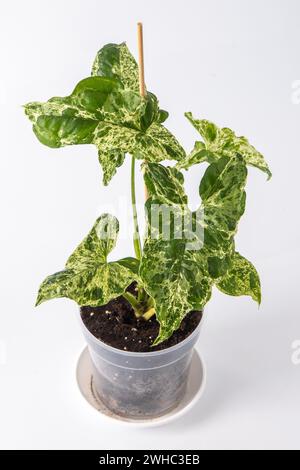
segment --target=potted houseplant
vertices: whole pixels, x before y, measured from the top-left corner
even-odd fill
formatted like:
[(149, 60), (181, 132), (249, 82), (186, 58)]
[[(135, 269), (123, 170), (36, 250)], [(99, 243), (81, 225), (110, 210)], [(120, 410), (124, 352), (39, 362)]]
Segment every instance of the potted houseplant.
[[(43, 144), (55, 148), (76, 144), (94, 144), (97, 148), (105, 186), (109, 183), (128, 153), (131, 157), (131, 188), (134, 228), (133, 239), (135, 256), (113, 261), (106, 259), (116, 244), (119, 226), (116, 217), (103, 213), (97, 220), (88, 234), (67, 260), (65, 269), (47, 277), (40, 286), (36, 305), (53, 298), (64, 297), (72, 299), (80, 306), (80, 319), (93, 362), (95, 390), (104, 403), (117, 414), (135, 418), (160, 416), (173, 408), (181, 399), (185, 391), (193, 346), (199, 334), (203, 309), (210, 298), (213, 285), (230, 296), (249, 295), (260, 304), (261, 294), (259, 277), (254, 265), (235, 250), (234, 239), (239, 221), (245, 209), (245, 189), (248, 165), (255, 166), (271, 177), (270, 170), (262, 155), (243, 137), (238, 137), (229, 128), (219, 128), (210, 121), (195, 119), (191, 113), (184, 114), (202, 137), (195, 145), (191, 153), (187, 154), (177, 140), (163, 125), (169, 114), (160, 109), (155, 95), (146, 91), (143, 77), (142, 43), (140, 39), (140, 68), (125, 44), (109, 44), (100, 49), (92, 66), (92, 74), (78, 83), (71, 94), (65, 97), (55, 97), (44, 103), (32, 102), (25, 105), (25, 112), (33, 124), (33, 132)], [(185, 192), (183, 172), (202, 162), (207, 162), (208, 166), (200, 183), (201, 206), (195, 211), (190, 210)], [(142, 245), (136, 209), (135, 182), (135, 159), (142, 160), (143, 175), (147, 192), (145, 207), (147, 227)], [(170, 166), (162, 165), (164, 159), (176, 162)]]

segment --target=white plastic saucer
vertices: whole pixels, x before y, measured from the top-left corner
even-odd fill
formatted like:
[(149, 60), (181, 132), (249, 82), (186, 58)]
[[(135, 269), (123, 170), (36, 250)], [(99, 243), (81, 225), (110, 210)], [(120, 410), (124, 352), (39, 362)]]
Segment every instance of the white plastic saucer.
[(189, 377), (186, 392), (182, 400), (177, 407), (166, 414), (157, 418), (135, 419), (122, 417), (109, 410), (100, 400), (93, 389), (92, 365), (87, 346), (82, 352), (78, 360), (76, 373), (77, 383), (80, 391), (86, 401), (106, 419), (133, 427), (151, 427), (158, 426), (169, 423), (177, 419), (185, 414), (194, 406), (201, 396), (204, 390), (206, 381), (206, 372), (204, 363), (195, 349), (194, 349)]

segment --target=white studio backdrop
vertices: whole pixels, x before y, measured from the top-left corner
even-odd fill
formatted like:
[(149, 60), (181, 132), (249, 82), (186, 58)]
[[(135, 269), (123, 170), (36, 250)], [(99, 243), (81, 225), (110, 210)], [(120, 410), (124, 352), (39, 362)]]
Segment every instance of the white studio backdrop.
[[(162, 449), (257, 448), (300, 448), (300, 367), (296, 349), (300, 339), (299, 280), (299, 183), (300, 163), (299, 146), (300, 110), (300, 3), (296, 0), (185, 0), (117, 1), (77, 0), (11, 0), (1, 2), (0, 33), (1, 54), (0, 97), (1, 157), (0, 161), (1, 223), (0, 404), (0, 448), (92, 448), (97, 449), (130, 448)], [(260, 309), (248, 298), (231, 298), (216, 292), (206, 310), (206, 321), (198, 347), (207, 363), (208, 380), (205, 394), (193, 412), (174, 424), (154, 430), (132, 431), (106, 424), (82, 402), (76, 389), (74, 375), (76, 360), (84, 344), (77, 322), (75, 304), (64, 299), (46, 303), (37, 309), (33, 307), (38, 286), (45, 276), (63, 268), (65, 260), (87, 232), (98, 215), (107, 208), (118, 215), (129, 202), (129, 161), (120, 169), (108, 188), (103, 188), (96, 150), (93, 146), (77, 146), (54, 150), (41, 145), (34, 136), (21, 107), (25, 102), (69, 94), (79, 80), (88, 75), (95, 53), (104, 43), (125, 41), (136, 56), (136, 21), (144, 22), (146, 85), (159, 97), (161, 106), (171, 113), (166, 125), (190, 151), (198, 136), (183, 115), (186, 110), (244, 135), (264, 154), (273, 172), (273, 179), (267, 183), (264, 175), (255, 169), (249, 171), (246, 214), (240, 224), (236, 247), (257, 266), (262, 281), (263, 301)], [(192, 207), (199, 203), (198, 187), (203, 168), (197, 165), (186, 176), (186, 185)], [(132, 241), (122, 232), (114, 257), (132, 254)], [(141, 177), (137, 196), (144, 197)]]

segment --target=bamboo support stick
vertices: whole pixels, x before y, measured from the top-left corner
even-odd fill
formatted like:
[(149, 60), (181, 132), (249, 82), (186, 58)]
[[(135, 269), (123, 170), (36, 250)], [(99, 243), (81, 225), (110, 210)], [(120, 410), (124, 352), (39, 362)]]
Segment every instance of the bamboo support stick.
[[(143, 26), (141, 22), (137, 22), (137, 32), (138, 52), (138, 56), (139, 78), (139, 88), (141, 97), (145, 98), (146, 96), (145, 78), (144, 71), (144, 59), (143, 38)], [(144, 186), (145, 201), (146, 200), (147, 200), (149, 196), (148, 191), (146, 186)]]
[(137, 31), (138, 51), (138, 55), (139, 77), (139, 83), (140, 95), (143, 97), (147, 96), (146, 95), (145, 83), (144, 68), (144, 60), (143, 39), (143, 26), (141, 22), (137, 23)]

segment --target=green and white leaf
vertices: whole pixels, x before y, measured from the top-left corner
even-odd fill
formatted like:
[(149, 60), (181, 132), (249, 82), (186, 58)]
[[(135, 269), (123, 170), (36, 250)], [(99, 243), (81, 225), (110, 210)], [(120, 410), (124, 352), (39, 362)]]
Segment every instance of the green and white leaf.
[(125, 87), (139, 93), (139, 77), (138, 66), (134, 58), (127, 47), (126, 43), (118, 44), (107, 44), (98, 51), (92, 67), (92, 76), (100, 76), (109, 77), (117, 79), (124, 84)]
[(203, 249), (207, 251), (208, 261), (208, 269), (212, 278), (217, 278), (221, 276), (226, 272), (230, 265), (230, 260), (234, 250), (234, 237), (236, 233), (238, 223), (245, 210), (246, 194), (244, 189), (246, 184), (247, 176), (247, 169), (243, 158), (238, 155), (234, 157), (222, 157), (216, 162), (211, 164), (207, 169), (200, 184), (199, 191), (202, 201), (202, 208), (204, 216), (204, 245)]
[(185, 153), (181, 146), (168, 130), (160, 124), (154, 123), (148, 128), (146, 132), (142, 132), (131, 128), (117, 126), (111, 123), (104, 122), (99, 124), (94, 133), (94, 142), (98, 149), (99, 160), (102, 166), (104, 174), (104, 184), (107, 184), (116, 171), (117, 167), (123, 163), (126, 153), (133, 155), (138, 159), (141, 159), (147, 162), (159, 162), (165, 160), (179, 160), (184, 157)]
[[(146, 290), (153, 299), (157, 318), (160, 324), (160, 333), (153, 344), (157, 344), (165, 340), (179, 327), (182, 320), (189, 311), (203, 308), (210, 297), (212, 281), (208, 275), (206, 258), (198, 251), (187, 250), (189, 240), (183, 230), (181, 238), (175, 239), (171, 231), (169, 239), (164, 239), (164, 233), (159, 230), (154, 234), (152, 225), (151, 234), (145, 241), (140, 268), (140, 274)], [(183, 183), (184, 183), (183, 175), (175, 168), (167, 167), (154, 163), (145, 166), (145, 172), (144, 177), (149, 195), (146, 205), (148, 213), (148, 222), (151, 209), (154, 205), (169, 206), (175, 218), (180, 214), (184, 217), (191, 213), (187, 207), (187, 197), (184, 191)], [(179, 223), (182, 229), (182, 219)]]
[(207, 150), (205, 145), (204, 142), (199, 141), (195, 141), (194, 147), (191, 153), (183, 160), (178, 164), (176, 166), (180, 169), (189, 169), (192, 165), (199, 164), (203, 162), (207, 162), (211, 163), (215, 161), (216, 161), (216, 157)]
[[(139, 94), (139, 74), (137, 62), (127, 47), (126, 43), (122, 43), (120, 44), (108, 44), (99, 50), (94, 61), (92, 68), (92, 76), (99, 76), (110, 77), (115, 79), (122, 83), (124, 89), (129, 89)], [(146, 121), (150, 119), (150, 124), (145, 123), (145, 129), (153, 122), (163, 123), (168, 118), (168, 112), (164, 110), (159, 110), (156, 96), (148, 92), (147, 95), (147, 110), (145, 114), (149, 116)]]
[(119, 225), (116, 218), (108, 214), (104, 214), (97, 220), (92, 229), (87, 236), (75, 250), (69, 258), (66, 264), (66, 269), (47, 277), (41, 285), (39, 290), (36, 305), (53, 298), (66, 297), (75, 301), (80, 305), (100, 306), (108, 303), (111, 299), (115, 298), (124, 293), (126, 289), (133, 281), (138, 279), (137, 270), (137, 262), (133, 258), (129, 258), (118, 261), (108, 262), (107, 257), (115, 245), (119, 229)]
[[(173, 231), (169, 230), (170, 238), (165, 240), (163, 229), (170, 221), (161, 224), (156, 232), (151, 225), (145, 244), (140, 269), (140, 274), (146, 290), (154, 300), (157, 318), (160, 323), (160, 332), (155, 344), (165, 340), (178, 328), (183, 318), (189, 311), (202, 309), (211, 296), (211, 290), (213, 283), (226, 273), (231, 266), (231, 261), (234, 251), (234, 238), (239, 220), (244, 211), (245, 205), (245, 196), (244, 187), (246, 183), (247, 171), (243, 158), (237, 155), (231, 158), (223, 157), (208, 167), (201, 182), (199, 191), (202, 201), (200, 213), (204, 213), (201, 220), (195, 219), (197, 225), (202, 226), (203, 231), (190, 233), (184, 229), (181, 238), (176, 238)], [(183, 175), (175, 168), (165, 167), (159, 164), (152, 163), (145, 166), (145, 173), (144, 177), (150, 198), (146, 204), (148, 223), (152, 223), (149, 214), (153, 206), (158, 204), (169, 206), (176, 218), (181, 211), (183, 218), (197, 216), (189, 211), (183, 185)], [(191, 242), (195, 242), (195, 237), (199, 238), (198, 243), (194, 244), (195, 248), (191, 249)], [(180, 222), (182, 228), (182, 218)]]
[(81, 81), (75, 88), (72, 94), (66, 97), (55, 97), (44, 103), (32, 102), (25, 105), (25, 112), (33, 124), (33, 130), (40, 141), (44, 144), (51, 147), (61, 147), (67, 145), (89, 143), (93, 143), (94, 133), (99, 121), (104, 119), (104, 111), (105, 105), (113, 91), (118, 89), (119, 86), (117, 82), (111, 79), (96, 77), (91, 77)]
[(184, 240), (176, 240), (166, 241), (161, 239), (155, 240), (150, 238), (145, 241), (143, 256), (141, 262), (140, 274), (143, 280), (145, 288), (154, 300), (154, 306), (157, 318), (160, 324), (160, 330), (159, 335), (153, 344), (157, 344), (169, 338), (175, 330), (179, 328), (182, 320), (189, 311), (202, 309), (210, 297), (212, 281), (207, 275), (205, 268), (205, 260), (193, 253), (186, 250), (186, 244)]
[(229, 295), (236, 296), (247, 295), (260, 304), (261, 302), (261, 288), (259, 276), (255, 268), (252, 263), (238, 253), (236, 252), (233, 257), (231, 268), (222, 278), (217, 281), (216, 285), (219, 290)]
[(237, 137), (234, 132), (228, 128), (220, 128), (208, 120), (199, 120), (194, 118), (191, 112), (185, 113), (185, 114), (185, 115), (202, 137), (205, 142), (196, 142), (194, 149), (185, 161), (181, 162), (179, 166), (186, 169), (192, 165), (205, 161), (212, 162), (223, 156), (232, 157), (238, 153), (244, 158), (246, 163), (259, 169), (267, 174), (269, 179), (272, 175), (271, 172), (262, 154), (255, 149), (244, 136)]
[(132, 62), (128, 57), (127, 48), (122, 46), (121, 61), (108, 76), (102, 77), (101, 73), (108, 68), (110, 62), (105, 62), (101, 54), (98, 58), (94, 70), (95, 75), (87, 78), (78, 83), (71, 95), (64, 97), (55, 97), (44, 103), (33, 102), (25, 105), (25, 112), (33, 124), (33, 130), (37, 137), (43, 144), (54, 148), (77, 144), (95, 144), (98, 150), (99, 161), (102, 167), (104, 184), (108, 184), (118, 167), (122, 165), (127, 153), (149, 162), (158, 162), (166, 159), (179, 161), (185, 158), (185, 152), (173, 135), (160, 123), (166, 116), (166, 112), (160, 111), (155, 95), (148, 92), (146, 98), (141, 97), (133, 84), (129, 85), (129, 78), (133, 72), (126, 68)]

